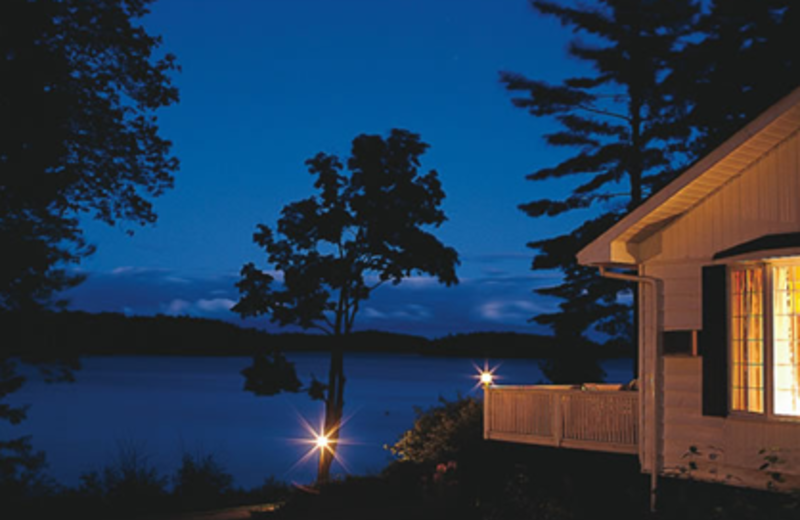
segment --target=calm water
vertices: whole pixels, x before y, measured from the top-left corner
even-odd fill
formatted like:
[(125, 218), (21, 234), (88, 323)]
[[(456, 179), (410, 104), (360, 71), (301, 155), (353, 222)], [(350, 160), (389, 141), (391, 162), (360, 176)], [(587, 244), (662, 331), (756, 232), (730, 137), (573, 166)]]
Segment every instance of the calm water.
[[(101, 357), (84, 359), (75, 384), (49, 385), (34, 379), (14, 396), (14, 403), (32, 404), (27, 421), (16, 427), (0, 426), (0, 437), (32, 434), (35, 447), (47, 453), (50, 474), (64, 484), (76, 485), (80, 474), (115, 460), (119, 443), (136, 445), (163, 474), (171, 474), (179, 465), (182, 452), (211, 453), (235, 478), (236, 484), (246, 487), (257, 486), (270, 476), (289, 481), (310, 482), (315, 476), (315, 459), (296, 464), (309, 447), (298, 440), (309, 437), (301, 425), (301, 417), (316, 425), (320, 422), (322, 403), (312, 401), (304, 394), (259, 398), (242, 390), (243, 379), (239, 371), (250, 363), (248, 358)], [(421, 357), (416, 355), (348, 354), (345, 360), (347, 380), (345, 413), (349, 418), (341, 433), (350, 443), (340, 446), (340, 453), (348, 469), (335, 465), (333, 473), (363, 474), (380, 471), (391, 458), (384, 445), (391, 444), (414, 423), (414, 406), (427, 407), (436, 404), (440, 396), (450, 399), (477, 394), (474, 363), (483, 366), (484, 360)], [(501, 365), (497, 372), (503, 384), (533, 384), (543, 379), (535, 360), (490, 360), (490, 366)], [(315, 374), (321, 380), (327, 373), (328, 356), (316, 353), (290, 354), (301, 377)], [(632, 376), (631, 360), (611, 360), (604, 363), (608, 382), (627, 382)]]

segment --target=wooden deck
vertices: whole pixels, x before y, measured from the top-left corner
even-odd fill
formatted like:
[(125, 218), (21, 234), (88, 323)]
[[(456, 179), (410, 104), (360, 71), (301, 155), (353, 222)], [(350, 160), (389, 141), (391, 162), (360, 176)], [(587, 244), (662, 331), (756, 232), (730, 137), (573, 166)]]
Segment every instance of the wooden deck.
[(484, 413), (484, 439), (598, 451), (637, 454), (638, 450), (639, 427), (638, 408), (638, 392), (622, 390), (620, 385), (586, 385), (584, 389), (573, 386), (551, 385), (530, 386), (490, 386), (485, 390)]

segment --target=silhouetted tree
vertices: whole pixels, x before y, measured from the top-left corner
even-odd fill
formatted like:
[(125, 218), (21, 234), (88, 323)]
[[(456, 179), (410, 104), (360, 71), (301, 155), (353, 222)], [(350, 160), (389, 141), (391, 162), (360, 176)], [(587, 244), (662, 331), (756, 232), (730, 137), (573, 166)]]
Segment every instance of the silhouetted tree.
[[(458, 263), (457, 251), (444, 245), (425, 227), (438, 227), (447, 219), (440, 207), (444, 194), (436, 171), (419, 174), (420, 157), (428, 147), (416, 133), (394, 129), (387, 138), (375, 135), (360, 135), (353, 140), (351, 154), (346, 163), (349, 175), (338, 157), (322, 153), (305, 162), (315, 179), (316, 195), (284, 206), (275, 231), (260, 224), (253, 240), (267, 252), (267, 260), (280, 274), (279, 283), (275, 283), (275, 277), (250, 263), (244, 265), (238, 285), (242, 297), (233, 310), (244, 317), (268, 314), (272, 321), (282, 326), (292, 325), (319, 331), (339, 338), (332, 350), (327, 385), (314, 380), (309, 389), (310, 394), (325, 401), (324, 432), (335, 451), (343, 412), (345, 379), (342, 348), (352, 331), (361, 304), (380, 286), (386, 283), (397, 284), (414, 273), (428, 274), (447, 286), (457, 283), (455, 268)], [(322, 449), (318, 477), (321, 483), (328, 479), (333, 453)], [(269, 367), (270, 363), (261, 359), (261, 367)], [(277, 384), (271, 391), (280, 391)]]
[(713, 0), (696, 27), (702, 37), (688, 45), (670, 80), (676, 102), (685, 104), (687, 125), (694, 129), (686, 145), (691, 152), (690, 159), (697, 159), (715, 147), (782, 97), (800, 85), (800, 54), (796, 51), (800, 46), (800, 4), (792, 0), (764, 0), (756, 2), (745, 0)]
[[(79, 216), (86, 215), (107, 223), (149, 224), (156, 218), (149, 200), (171, 187), (178, 162), (170, 153), (170, 143), (159, 136), (154, 111), (177, 101), (178, 94), (168, 74), (176, 68), (173, 55), (153, 56), (161, 40), (148, 34), (137, 21), (145, 15), (151, 0), (2, 0), (0, 8), (0, 200), (0, 312), (19, 311), (34, 312), (55, 304), (56, 293), (80, 282), (81, 277), (66, 268), (92, 252), (81, 232)], [(24, 347), (4, 343), (0, 352), (0, 400), (23, 384), (8, 353), (11, 347), (25, 359)], [(0, 419), (20, 421), (25, 413), (1, 405)], [(24, 448), (19, 443), (0, 443), (0, 457)]]
[(561, 298), (560, 312), (538, 315), (533, 320), (553, 328), (561, 353), (544, 370), (549, 379), (564, 381), (568, 379), (595, 380), (603, 376), (597, 363), (576, 364), (576, 350), (591, 343), (585, 334), (593, 329), (606, 334), (612, 342), (634, 343), (635, 327), (631, 328), (631, 308), (628, 297), (634, 287), (598, 277), (595, 269), (577, 265), (575, 254), (627, 211), (642, 203), (654, 181), (674, 173), (676, 165), (669, 146), (687, 135), (687, 128), (675, 124), (679, 115), (662, 80), (670, 73), (683, 45), (681, 37), (692, 32), (697, 9), (692, 0), (599, 0), (589, 3), (567, 3), (536, 0), (531, 5), (542, 15), (553, 16), (579, 36), (570, 41), (568, 55), (587, 64), (591, 73), (554, 84), (503, 71), (499, 76), (508, 91), (521, 94), (512, 103), (537, 117), (551, 117), (559, 127), (544, 137), (548, 145), (567, 148), (575, 153), (555, 166), (541, 168), (527, 177), (535, 182), (568, 177), (578, 177), (571, 194), (562, 200), (540, 199), (520, 206), (530, 217), (553, 217), (577, 210), (588, 210), (589, 219), (568, 234), (530, 242), (529, 246), (537, 251), (532, 269), (560, 269), (564, 276), (561, 285), (536, 290), (541, 294)]

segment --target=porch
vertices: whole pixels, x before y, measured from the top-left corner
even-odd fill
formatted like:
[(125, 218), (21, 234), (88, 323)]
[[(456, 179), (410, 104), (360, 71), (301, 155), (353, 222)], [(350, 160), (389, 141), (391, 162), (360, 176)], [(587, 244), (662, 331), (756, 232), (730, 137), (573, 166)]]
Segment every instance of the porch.
[(639, 434), (639, 406), (638, 391), (623, 389), (623, 385), (584, 385), (485, 386), (484, 409), (484, 439), (608, 452), (637, 454)]

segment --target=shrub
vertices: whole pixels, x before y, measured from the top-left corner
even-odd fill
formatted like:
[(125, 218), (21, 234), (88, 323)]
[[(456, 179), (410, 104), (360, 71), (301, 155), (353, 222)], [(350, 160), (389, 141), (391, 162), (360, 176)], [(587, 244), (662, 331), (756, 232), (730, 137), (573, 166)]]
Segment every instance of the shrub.
[(436, 465), (459, 459), (467, 451), (480, 449), (482, 441), (482, 403), (476, 399), (469, 397), (451, 401), (439, 397), (440, 405), (424, 410), (416, 408), (417, 417), (412, 428), (404, 433), (394, 445), (388, 448), (399, 461)]
[(224, 504), (226, 496), (232, 492), (233, 477), (225, 471), (211, 454), (197, 454), (184, 453), (181, 464), (173, 478), (173, 494), (179, 503), (179, 507), (183, 510), (196, 510), (212, 508)]
[(149, 462), (142, 448), (131, 442), (120, 442), (118, 446), (116, 460), (99, 471), (93, 471), (81, 475), (81, 485), (78, 493), (86, 498), (95, 499), (101, 509), (110, 508), (117, 517), (156, 511), (162, 508), (166, 502), (166, 481)]

